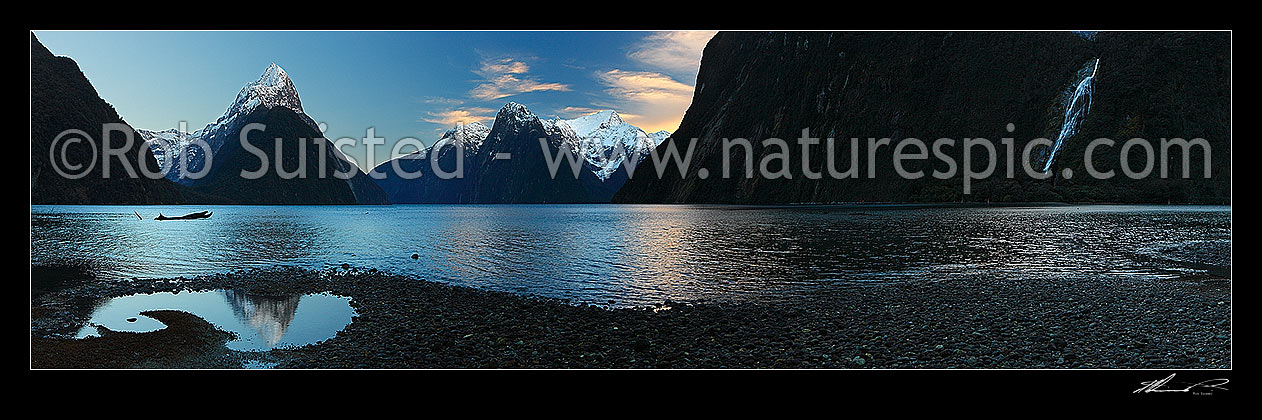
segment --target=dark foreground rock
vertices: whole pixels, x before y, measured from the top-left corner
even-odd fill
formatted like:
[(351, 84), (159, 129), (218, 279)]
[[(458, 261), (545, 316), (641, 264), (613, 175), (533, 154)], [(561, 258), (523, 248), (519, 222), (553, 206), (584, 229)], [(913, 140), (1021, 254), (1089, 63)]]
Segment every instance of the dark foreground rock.
[(91, 282), (95, 279), (88, 266), (66, 265), (50, 265), (48, 266), (33, 266), (31, 270), (31, 296), (33, 300), (47, 293)]
[[(100, 282), (51, 293), (32, 302), (54, 319), (67, 299), (174, 290), (237, 289), (252, 293), (296, 293), (329, 292), (352, 297), (358, 317), (334, 338), (318, 344), (292, 349), (276, 349), (259, 356), (283, 368), (568, 368), (1230, 368), (1230, 285), (1222, 280), (1104, 280), (1090, 284), (981, 280), (930, 281), (830, 291), (796, 301), (753, 303), (663, 304), (656, 308), (616, 309), (578, 305), (566, 301), (451, 286), (371, 270), (335, 269), (318, 272), (295, 269), (271, 269), (192, 279)], [(117, 366), (113, 360), (66, 359), (71, 339), (55, 338), (79, 327), (71, 321), (41, 323), (37, 318), (32, 329), (34, 366)], [(186, 360), (163, 354), (127, 366), (198, 367), (197, 360), (239, 361), (202, 345), (219, 336), (202, 328), (194, 347), (173, 347), (170, 352), (192, 352)], [(124, 352), (128, 343), (120, 341), (113, 351)]]
[(232, 338), (231, 334), (217, 329), (211, 324), (196, 316), (180, 311), (161, 310), (141, 312), (146, 316), (151, 317), (168, 326), (163, 329), (147, 333), (117, 332), (98, 326), (101, 336), (82, 339), (62, 339), (39, 337), (32, 337), (32, 368), (111, 368), (228, 367), (219, 356), (229, 352), (223, 345)]

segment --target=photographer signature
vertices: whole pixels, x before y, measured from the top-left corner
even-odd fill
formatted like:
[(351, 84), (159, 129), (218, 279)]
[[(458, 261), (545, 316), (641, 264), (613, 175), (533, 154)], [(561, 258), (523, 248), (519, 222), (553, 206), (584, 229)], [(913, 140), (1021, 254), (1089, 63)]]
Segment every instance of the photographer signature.
[(1170, 382), (1177, 375), (1173, 373), (1163, 379), (1150, 381), (1141, 382), (1142, 387), (1132, 392), (1135, 393), (1170, 392), (1187, 393), (1189, 392), (1198, 395), (1206, 395), (1210, 394), (1216, 390), (1229, 390), (1222, 386), (1226, 384), (1230, 381), (1224, 378), (1205, 380), (1183, 388), (1164, 388), (1168, 385), (1175, 385)]

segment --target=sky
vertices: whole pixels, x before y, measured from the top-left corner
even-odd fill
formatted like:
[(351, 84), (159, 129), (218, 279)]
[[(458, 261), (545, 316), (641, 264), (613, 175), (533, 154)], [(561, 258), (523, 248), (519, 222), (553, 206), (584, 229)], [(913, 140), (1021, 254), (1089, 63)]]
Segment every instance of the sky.
[(130, 126), (153, 130), (176, 128), (182, 120), (192, 132), (221, 117), (244, 85), (257, 79), (274, 62), (287, 72), (298, 90), (304, 110), (316, 121), (327, 124), (326, 138), (362, 138), (370, 127), (387, 141), (369, 162), (367, 146), (343, 148), (365, 170), (390, 158), (390, 148), (401, 138), (415, 138), (431, 145), (443, 132), (458, 123), (482, 122), (489, 125), (505, 102), (519, 102), (543, 118), (573, 118), (603, 109), (616, 110), (625, 120), (649, 132), (675, 130), (691, 100), (702, 49), (714, 33), (709, 31), (321, 31), (38, 31), (34, 34), (53, 54), (73, 58), (104, 100), (112, 104)]

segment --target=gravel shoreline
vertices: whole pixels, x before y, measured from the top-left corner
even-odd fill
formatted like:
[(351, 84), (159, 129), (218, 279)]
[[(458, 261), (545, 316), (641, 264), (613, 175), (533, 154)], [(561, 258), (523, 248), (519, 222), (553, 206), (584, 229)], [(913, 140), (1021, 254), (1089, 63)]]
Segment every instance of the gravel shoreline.
[[(50, 292), (38, 287), (63, 273), (33, 266), (32, 327), (32, 367), (222, 367), (261, 366), (283, 368), (1231, 368), (1230, 281), (1214, 277), (1176, 280), (1103, 279), (1084, 284), (962, 279), (884, 285), (825, 292), (792, 302), (686, 304), (670, 302), (651, 308), (611, 309), (573, 304), (568, 301), (467, 288), (357, 268), (316, 271), (282, 267), (203, 277), (137, 281), (78, 281)], [(216, 346), (189, 346), (180, 357), (155, 357), (120, 349), (169, 341), (155, 333), (130, 334), (125, 345), (100, 339), (68, 339), (88, 318), (92, 300), (138, 293), (232, 289), (261, 294), (330, 293), (350, 297), (358, 317), (335, 337), (314, 345), (257, 353), (239, 352)], [(223, 332), (199, 327), (192, 321), (161, 330), (196, 337), (201, 344)], [(100, 361), (69, 360), (67, 350), (83, 351), (83, 345), (95, 346)]]

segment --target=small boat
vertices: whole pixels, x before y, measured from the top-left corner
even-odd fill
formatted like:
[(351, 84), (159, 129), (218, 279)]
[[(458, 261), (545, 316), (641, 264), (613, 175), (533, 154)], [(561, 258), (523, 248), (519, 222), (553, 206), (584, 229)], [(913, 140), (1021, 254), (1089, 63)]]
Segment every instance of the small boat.
[(181, 216), (171, 217), (164, 216), (160, 213), (154, 220), (180, 220), (201, 219), (208, 218), (214, 213), (209, 211), (203, 211), (201, 212), (192, 213)]

